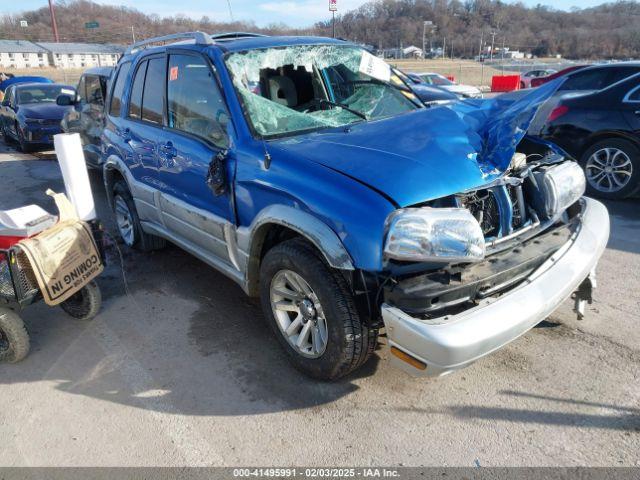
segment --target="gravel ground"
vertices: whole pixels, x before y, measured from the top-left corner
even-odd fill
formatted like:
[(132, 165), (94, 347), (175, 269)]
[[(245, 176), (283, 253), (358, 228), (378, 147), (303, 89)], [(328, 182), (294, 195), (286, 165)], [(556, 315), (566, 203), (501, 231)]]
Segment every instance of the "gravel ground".
[[(74, 321), (60, 310), (37, 304), (22, 313), (32, 337), (32, 353), (23, 363), (0, 366), (0, 466), (90, 466), (272, 465), (539, 466), (640, 466), (640, 335), (638, 326), (640, 306), (640, 212), (637, 201), (609, 203), (613, 233), (600, 265), (596, 298), (584, 321), (576, 321), (569, 300), (538, 327), (500, 351), (465, 370), (440, 379), (414, 379), (389, 367), (387, 352), (382, 347), (361, 371), (335, 384), (318, 383), (301, 376), (289, 364), (263, 320), (260, 308), (229, 280), (175, 247), (148, 255), (123, 249), (123, 272), (115, 247), (108, 251), (111, 265), (99, 280), (105, 300), (101, 314), (91, 322)], [(47, 188), (63, 191), (59, 169), (51, 155), (23, 156), (0, 145), (0, 208), (6, 209), (36, 202), (53, 212), (53, 203), (43, 194)], [(100, 215), (112, 227), (99, 176), (92, 175)]]

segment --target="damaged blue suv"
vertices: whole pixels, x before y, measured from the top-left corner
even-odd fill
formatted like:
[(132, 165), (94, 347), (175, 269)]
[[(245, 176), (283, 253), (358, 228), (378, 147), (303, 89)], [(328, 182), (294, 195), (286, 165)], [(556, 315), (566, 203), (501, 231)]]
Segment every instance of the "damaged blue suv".
[(209, 35), (199, 32), (150, 39), (130, 47), (115, 71), (107, 101), (102, 146), (105, 185), (123, 242), (142, 251), (161, 248), (168, 239), (238, 282), (249, 296), (260, 297), (266, 319), (294, 365), (308, 375), (322, 379), (338, 379), (363, 365), (375, 350), (380, 329), (385, 329), (391, 362), (412, 374), (438, 376), (466, 366), (517, 338), (549, 315), (562, 302), (574, 293), (579, 316), (591, 297), (594, 269), (608, 239), (608, 211), (598, 202), (582, 197), (586, 185), (581, 168), (552, 145), (537, 143), (524, 135), (538, 107), (556, 89), (552, 83), (534, 91), (431, 108), (424, 106), (412, 90), (385, 62), (352, 44), (327, 38), (267, 37), (250, 34)]

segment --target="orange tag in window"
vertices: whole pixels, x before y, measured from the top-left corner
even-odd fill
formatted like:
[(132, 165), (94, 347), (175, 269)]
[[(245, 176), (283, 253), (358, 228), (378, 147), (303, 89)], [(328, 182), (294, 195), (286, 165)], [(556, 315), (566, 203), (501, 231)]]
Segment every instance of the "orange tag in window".
[(174, 81), (178, 79), (179, 69), (178, 65), (173, 67), (171, 67), (170, 72), (170, 81)]

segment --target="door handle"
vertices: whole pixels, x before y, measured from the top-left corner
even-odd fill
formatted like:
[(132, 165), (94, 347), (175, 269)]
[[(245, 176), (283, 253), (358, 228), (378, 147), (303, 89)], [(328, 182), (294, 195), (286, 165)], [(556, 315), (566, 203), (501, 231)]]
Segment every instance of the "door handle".
[(125, 128), (121, 130), (120, 130), (119, 134), (123, 141), (127, 143), (131, 141), (131, 132), (129, 128)]

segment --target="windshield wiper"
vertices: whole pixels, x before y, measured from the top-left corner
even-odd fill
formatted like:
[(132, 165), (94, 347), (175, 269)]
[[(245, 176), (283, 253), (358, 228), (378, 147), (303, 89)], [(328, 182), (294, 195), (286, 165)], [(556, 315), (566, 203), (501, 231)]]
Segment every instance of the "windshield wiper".
[(344, 104), (324, 99), (320, 99), (319, 102), (321, 104), (326, 104), (334, 106), (339, 107), (365, 120), (368, 120), (367, 116), (363, 113), (351, 108)]

